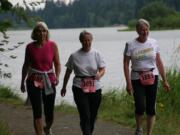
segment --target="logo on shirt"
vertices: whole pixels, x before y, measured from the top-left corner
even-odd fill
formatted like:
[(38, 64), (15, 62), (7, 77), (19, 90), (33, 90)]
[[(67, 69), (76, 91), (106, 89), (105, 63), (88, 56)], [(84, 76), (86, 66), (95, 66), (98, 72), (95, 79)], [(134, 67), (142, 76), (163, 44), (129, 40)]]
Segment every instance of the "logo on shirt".
[(136, 60), (142, 60), (150, 58), (154, 57), (153, 56), (153, 48), (144, 48), (146, 49), (139, 50), (135, 52), (134, 57)]

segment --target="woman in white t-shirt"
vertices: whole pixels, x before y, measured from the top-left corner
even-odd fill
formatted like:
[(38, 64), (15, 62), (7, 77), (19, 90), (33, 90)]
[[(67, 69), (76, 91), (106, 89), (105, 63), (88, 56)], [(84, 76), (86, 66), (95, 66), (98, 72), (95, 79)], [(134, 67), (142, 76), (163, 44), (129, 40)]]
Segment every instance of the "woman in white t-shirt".
[[(138, 37), (126, 43), (126, 46), (124, 52), (124, 72), (126, 80), (127, 87), (126, 88), (128, 93), (131, 95), (133, 94), (135, 102), (135, 106), (136, 128), (135, 135), (143, 135), (142, 127), (143, 117), (144, 112), (146, 112), (147, 116), (147, 135), (152, 135), (152, 132), (155, 121), (155, 107), (157, 91), (158, 79), (158, 72), (161, 75), (164, 86), (167, 91), (171, 90), (170, 89), (165, 73), (163, 64), (161, 59), (160, 56), (159, 48), (156, 40), (151, 38), (149, 38), (149, 30), (150, 26), (148, 21), (144, 19), (139, 19), (136, 25), (136, 30), (138, 34)], [(131, 72), (130, 74), (129, 67), (131, 61)]]
[(92, 135), (96, 118), (97, 114), (101, 101), (101, 89), (102, 87), (100, 81), (101, 77), (104, 75), (105, 71), (105, 63), (104, 59), (100, 53), (96, 50), (91, 47), (92, 39), (93, 39), (92, 34), (86, 31), (84, 31), (80, 33), (79, 39), (82, 45), (82, 48), (71, 54), (66, 64), (67, 69), (64, 78), (63, 86), (61, 92), (61, 96), (65, 96), (66, 92), (66, 87), (72, 71), (74, 71), (75, 76), (73, 80), (73, 84), (72, 88), (74, 97), (75, 104), (76, 103), (80, 118), (80, 124), (83, 135)]

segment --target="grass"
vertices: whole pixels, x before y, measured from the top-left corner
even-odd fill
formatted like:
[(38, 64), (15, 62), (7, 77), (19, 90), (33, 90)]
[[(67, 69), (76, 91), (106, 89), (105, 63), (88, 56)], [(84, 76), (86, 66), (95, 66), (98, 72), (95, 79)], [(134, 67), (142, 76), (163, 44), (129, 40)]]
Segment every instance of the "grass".
[(0, 121), (0, 135), (12, 135), (6, 123), (2, 121)]
[(62, 102), (61, 103), (61, 104), (55, 107), (55, 111), (64, 113), (65, 114), (73, 114), (71, 113), (76, 114), (77, 114), (77, 110), (74, 106), (70, 105), (64, 101)]
[[(167, 75), (171, 88), (171, 92), (165, 92), (161, 82), (160, 80), (159, 85), (157, 99), (157, 108), (156, 123), (153, 131), (153, 135), (180, 135), (180, 101), (180, 82), (180, 72), (175, 70), (170, 70)], [(120, 124), (134, 128), (135, 128), (134, 109), (134, 102), (133, 97), (128, 95), (125, 89), (121, 90), (117, 89), (110, 89), (112, 90), (108, 90), (108, 92), (103, 94), (103, 97), (98, 116), (101, 119), (109, 121), (113, 121)], [(4, 102), (18, 105), (23, 104), (23, 101), (8, 88), (6, 87), (0, 87), (0, 102)], [(61, 105), (57, 106), (56, 105), (55, 111), (59, 111), (65, 114), (69, 114), (76, 113), (77, 115), (77, 109), (74, 107), (62, 101)], [(9, 135), (9, 130), (5, 122), (0, 121), (0, 135)], [(145, 122), (144, 120), (144, 130), (145, 128)]]
[(168, 93), (164, 92), (164, 90), (162, 84), (163, 83), (160, 83), (158, 95), (157, 104), (157, 124), (156, 124), (154, 132), (155, 132), (155, 135), (179, 135), (180, 133), (180, 126), (179, 128), (180, 122), (180, 107), (180, 90), (180, 72), (178, 72), (175, 70), (168, 72), (168, 79), (171, 87), (171, 91)]
[[(119, 91), (121, 90), (113, 89), (108, 92), (104, 94), (103, 93), (103, 97), (99, 112), (99, 117), (106, 120), (113, 121), (114, 121), (121, 124), (128, 125), (131, 123), (132, 124), (134, 120), (134, 112), (133, 114), (134, 102), (132, 96), (127, 95), (125, 91), (123, 90)], [(133, 110), (129, 110), (130, 107)]]
[(13, 93), (13, 92), (9, 87), (1, 86), (0, 87), (0, 102), (3, 103), (3, 102), (17, 105), (20, 104), (22, 104), (23, 101), (17, 94)]
[[(172, 71), (169, 71), (167, 76), (171, 87), (171, 91), (167, 93), (168, 92), (165, 92), (161, 82), (160, 80), (159, 84), (157, 99), (157, 107), (156, 105), (157, 111), (156, 122), (155, 127), (153, 131), (153, 135), (180, 135), (180, 105), (180, 82), (180, 73), (175, 70), (170, 70)], [(133, 128), (135, 127), (134, 112), (134, 104), (133, 97), (128, 95), (125, 91), (126, 90), (121, 90), (113, 89), (107, 93), (106, 92), (103, 96), (103, 100), (100, 109), (99, 113), (99, 117), (106, 120), (114, 121), (123, 125), (127, 126), (127, 125)], [(145, 121), (144, 122), (144, 128), (146, 128), (146, 126)]]

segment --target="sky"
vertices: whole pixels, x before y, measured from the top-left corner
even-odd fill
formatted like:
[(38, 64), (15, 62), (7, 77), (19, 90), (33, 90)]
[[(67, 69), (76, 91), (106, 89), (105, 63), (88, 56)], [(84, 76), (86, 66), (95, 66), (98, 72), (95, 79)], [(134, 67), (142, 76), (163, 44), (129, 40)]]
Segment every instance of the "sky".
[[(14, 5), (18, 4), (23, 6), (23, 0), (7, 0), (10, 2)], [(35, 2), (41, 2), (46, 0), (25, 0), (27, 4), (28, 3)], [(39, 5), (38, 4), (37, 8), (43, 8), (44, 7), (44, 3), (43, 3)], [(67, 2), (65, 3), (68, 4), (70, 0), (61, 0), (63, 1)], [(58, 0), (53, 0), (56, 1)], [(71, 0), (71, 1), (72, 1), (73, 0)]]
[[(21, 5), (23, 5), (23, 0), (7, 0), (10, 2), (14, 5), (16, 5), (18, 3)], [(24, 0), (28, 3), (35, 2), (39, 2), (44, 1), (46, 0)], [(61, 0), (63, 1), (67, 2), (65, 3), (68, 4), (70, 0)], [(58, 0), (53, 0), (56, 1)]]
[[(9, 1), (14, 5), (18, 3), (21, 4), (23, 3), (23, 0), (7, 0)], [(24, 0), (29, 3), (29, 2), (38, 1), (42, 1), (40, 0)]]
[[(24, 6), (23, 1), (24, 0), (9, 0), (9, 2), (10, 2), (14, 5), (18, 4), (24, 7), (23, 4)], [(27, 2), (29, 6), (29, 3), (34, 2), (40, 2), (44, 0), (25, 0), (26, 2), (26, 4)], [(43, 8), (44, 6), (44, 4), (41, 4), (36, 7), (38, 8)]]

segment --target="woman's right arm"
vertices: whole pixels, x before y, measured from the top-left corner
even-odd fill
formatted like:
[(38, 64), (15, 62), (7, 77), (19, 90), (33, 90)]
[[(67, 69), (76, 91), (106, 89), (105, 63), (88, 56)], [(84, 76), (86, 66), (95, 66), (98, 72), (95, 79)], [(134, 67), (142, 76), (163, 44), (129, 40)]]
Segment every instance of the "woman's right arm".
[(21, 86), (21, 92), (23, 92), (23, 94), (26, 90), (25, 91), (25, 86), (24, 82), (26, 78), (30, 64), (30, 62), (29, 58), (27, 54), (27, 48), (26, 50), (24, 63), (22, 69), (22, 73)]
[(72, 70), (71, 69), (67, 68), (65, 73), (63, 82), (63, 86), (61, 90), (61, 96), (64, 97), (66, 93), (66, 87), (69, 80), (70, 76), (72, 72)]
[(130, 75), (129, 69), (130, 57), (125, 55), (124, 56), (123, 64), (124, 66), (124, 73), (126, 81), (126, 85), (127, 85), (126, 89), (129, 94), (132, 95), (133, 91), (131, 80)]

